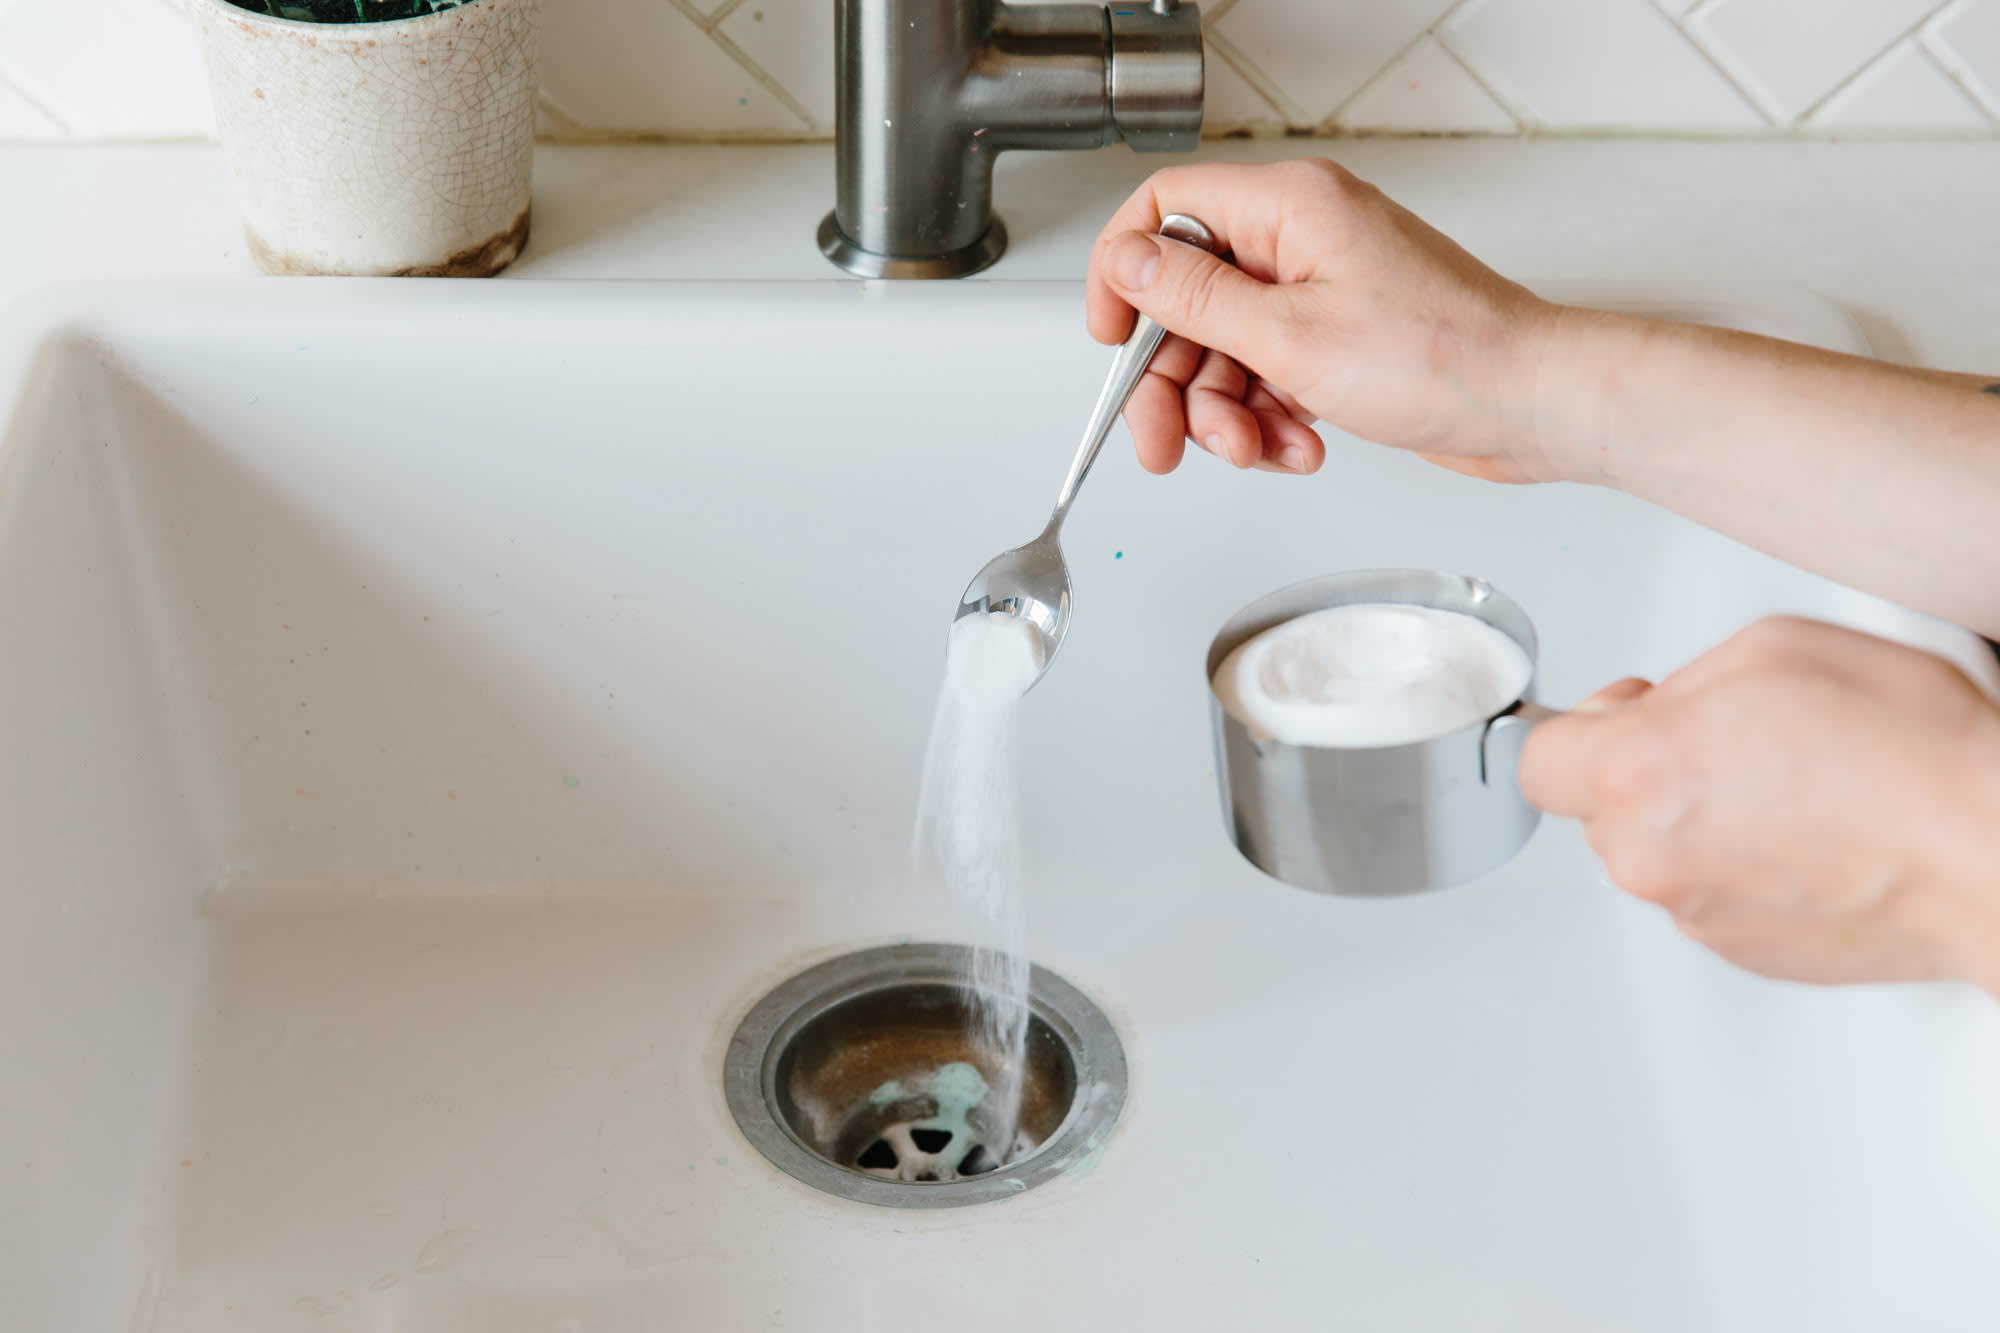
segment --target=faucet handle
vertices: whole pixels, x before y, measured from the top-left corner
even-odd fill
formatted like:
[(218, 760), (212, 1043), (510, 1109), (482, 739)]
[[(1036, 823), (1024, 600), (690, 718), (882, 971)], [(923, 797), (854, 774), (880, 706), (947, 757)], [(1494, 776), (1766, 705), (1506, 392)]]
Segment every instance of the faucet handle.
[(1136, 151), (1192, 151), (1198, 144), (1203, 115), (1204, 83), (1202, 26), (1198, 6), (1178, 0), (1150, 0), (1150, 4), (1115, 0), (1107, 7), (1111, 36), (1108, 76), (1112, 122), (1122, 139)]

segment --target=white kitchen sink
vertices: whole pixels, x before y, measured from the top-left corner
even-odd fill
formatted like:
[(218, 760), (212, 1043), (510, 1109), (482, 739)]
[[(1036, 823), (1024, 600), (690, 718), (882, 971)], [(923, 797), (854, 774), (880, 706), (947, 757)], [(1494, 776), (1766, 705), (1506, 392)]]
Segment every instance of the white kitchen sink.
[[(2000, 1007), (1956, 986), (1822, 991), (1747, 978), (1684, 942), (1658, 913), (1609, 889), (1574, 826), (1551, 821), (1513, 864), (1462, 890), (1388, 903), (1317, 898), (1265, 880), (1230, 849), (1214, 796), (1201, 661), (1210, 634), (1240, 604), (1285, 582), (1343, 568), (1418, 565), (1485, 575), (1524, 604), (1542, 628), (1546, 698), (1564, 703), (1621, 675), (1662, 673), (1769, 610), (1805, 611), (1929, 643), (1992, 675), (1970, 636), (1800, 573), (1624, 497), (1572, 487), (1490, 488), (1340, 437), (1313, 481), (1234, 473), (1202, 457), (1168, 480), (1141, 475), (1120, 436), (1084, 492), (1066, 537), (1078, 587), (1074, 633), (1027, 709), (1032, 950), (1112, 1014), (1132, 1065), (1128, 1109), (1097, 1160), (1010, 1202), (934, 1214), (875, 1209), (819, 1196), (768, 1166), (737, 1134), (720, 1090), (728, 1034), (766, 988), (818, 958), (963, 924), (908, 863), (909, 824), (949, 611), (978, 564), (1039, 529), (1104, 366), (1070, 285), (288, 283), (61, 290), (12, 309), (0, 365), (0, 1324), (23, 1333), (581, 1333), (633, 1329), (1215, 1329), (1992, 1331), (2000, 1315)], [(1803, 296), (1746, 304), (1689, 296), (1672, 309), (1837, 343), (1852, 327)]]

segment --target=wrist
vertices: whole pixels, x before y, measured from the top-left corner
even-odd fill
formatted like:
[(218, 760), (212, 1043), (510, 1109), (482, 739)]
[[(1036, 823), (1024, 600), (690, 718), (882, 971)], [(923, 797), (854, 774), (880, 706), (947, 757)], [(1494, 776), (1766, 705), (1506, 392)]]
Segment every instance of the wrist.
[(1546, 318), (1537, 356), (1532, 368), (1533, 404), (1528, 417), (1529, 434), (1519, 447), (1548, 479), (1620, 489), (1623, 470), (1619, 449), (1620, 398), (1635, 380), (1637, 369), (1655, 335), (1654, 322), (1580, 307), (1552, 305)]

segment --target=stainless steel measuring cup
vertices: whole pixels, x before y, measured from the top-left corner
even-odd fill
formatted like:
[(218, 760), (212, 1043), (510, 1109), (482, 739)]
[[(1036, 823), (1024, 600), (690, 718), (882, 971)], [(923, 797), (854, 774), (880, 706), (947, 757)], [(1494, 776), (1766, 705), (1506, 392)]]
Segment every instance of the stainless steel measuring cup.
[(1419, 570), (1351, 571), (1308, 580), (1257, 599), (1230, 619), (1213, 639), (1207, 658), (1217, 771), (1225, 819), (1236, 846), (1250, 862), (1285, 884), (1318, 892), (1361, 897), (1396, 896), (1459, 884), (1502, 865), (1526, 844), (1541, 816), (1521, 795), (1515, 778), (1521, 747), (1535, 723), (1558, 714), (1533, 702), (1534, 675), (1515, 702), (1478, 724), (1420, 743), (1372, 748), (1299, 746), (1260, 738), (1223, 707), (1212, 686), (1223, 659), (1249, 638), (1299, 616), (1335, 606), (1388, 603), (1421, 606), (1473, 615), (1511, 637), (1537, 665), (1537, 638), (1521, 606), (1480, 579)]

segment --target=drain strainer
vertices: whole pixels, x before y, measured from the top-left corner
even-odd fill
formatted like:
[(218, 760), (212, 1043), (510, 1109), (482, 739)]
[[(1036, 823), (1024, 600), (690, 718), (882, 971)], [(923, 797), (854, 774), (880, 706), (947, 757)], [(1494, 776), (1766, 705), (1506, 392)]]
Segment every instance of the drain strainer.
[(816, 966), (780, 985), (755, 1006), (738, 1027), (725, 1061), (725, 1092), (731, 1111), (750, 1143), (787, 1174), (828, 1193), (862, 1202), (902, 1208), (952, 1207), (1006, 1198), (1053, 1178), (1094, 1152), (1120, 1113), (1127, 1087), (1123, 1049), (1104, 1014), (1075, 988), (1038, 965), (1031, 971), (1027, 1044), (1019, 1113), (1010, 1135), (1001, 1126), (987, 1095), (1001, 1080), (997, 1057), (971, 1034), (968, 948), (953, 945), (912, 944), (856, 952)]

